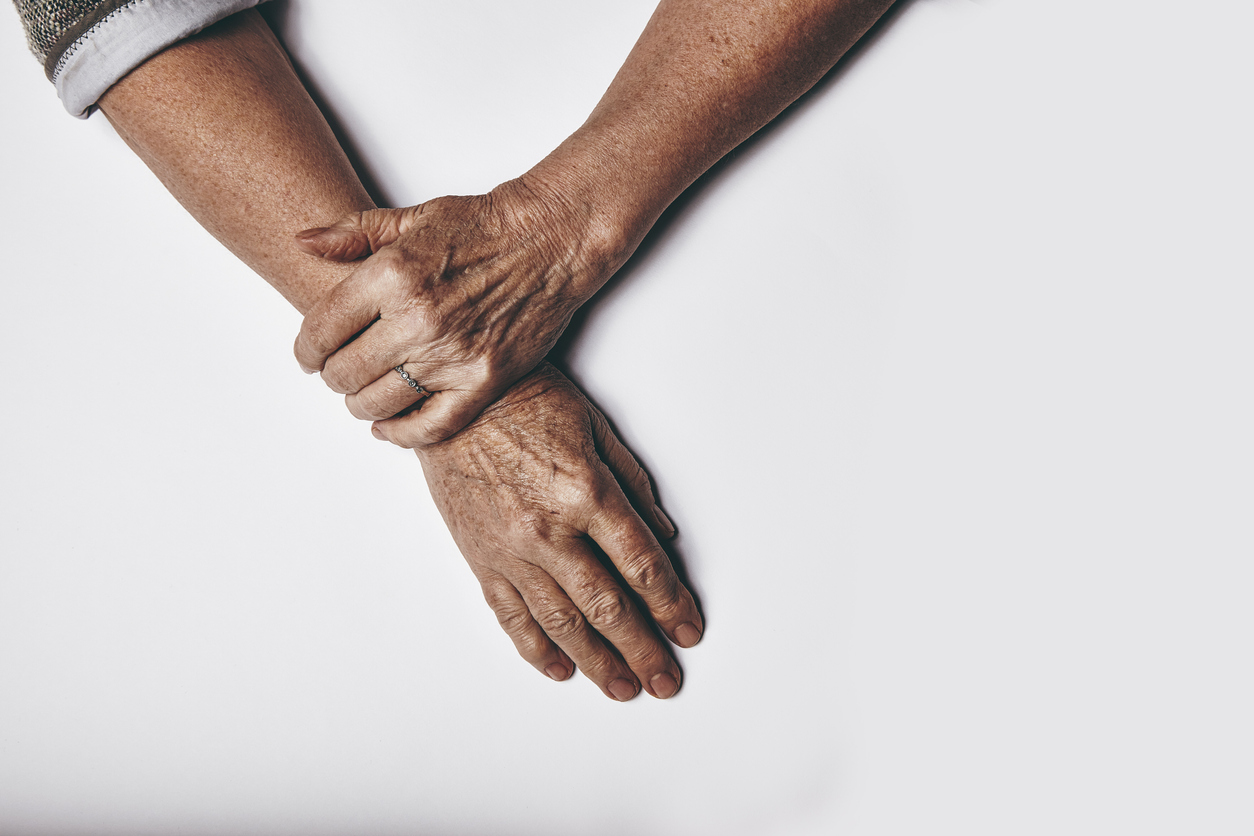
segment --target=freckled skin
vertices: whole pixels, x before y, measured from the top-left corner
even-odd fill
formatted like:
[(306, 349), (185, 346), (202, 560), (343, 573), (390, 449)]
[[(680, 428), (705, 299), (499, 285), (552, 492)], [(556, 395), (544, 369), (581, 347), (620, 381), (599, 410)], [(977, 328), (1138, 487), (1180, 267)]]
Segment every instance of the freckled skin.
[[(690, 647), (700, 639), (702, 619), (651, 530), (673, 535), (643, 472), (580, 393), (542, 359), (575, 310), (623, 264), (667, 205), (700, 174), (816, 82), (888, 7), (891, 0), (663, 0), (588, 122), (534, 168), (483, 197), (440, 198), (409, 210), (376, 210), (272, 33), (254, 10), (238, 14), (156, 55), (116, 84), (98, 103), (118, 132), (199, 222), (304, 313), (316, 312), (301, 331), (321, 336), (312, 357), (298, 340), (301, 363), (318, 368), (362, 328), (354, 316), (333, 316), (346, 305), (401, 311), (369, 361), (363, 374), (412, 399), (419, 396), (391, 369), (397, 358), (435, 357), (430, 371), (441, 387), (419, 409), (375, 424), (379, 437), (417, 448), (430, 489), (499, 620), (524, 658), (553, 679), (567, 679), (577, 665), (611, 699), (629, 700), (642, 689), (664, 699), (679, 689), (680, 669), (655, 627), (677, 644)], [(362, 397), (358, 371), (331, 369), (329, 383), (358, 397), (348, 403), (358, 416), (372, 419), (396, 400), (391, 392)], [(357, 295), (332, 296), (358, 266), (339, 261), (374, 251), (362, 271), (396, 244), (379, 281), (356, 281)], [(379, 282), (394, 291), (389, 309)]]
[[(417, 207), (348, 217), (302, 242), (310, 252), (339, 259), (400, 248), (406, 255), (376, 270), (369, 259), (359, 274), (307, 317), (296, 354), (309, 369), (331, 369), (333, 388), (345, 394), (355, 416), (371, 420), (387, 419), (412, 405), (417, 396), (389, 371), (400, 364), (438, 393), (417, 410), (379, 427), (383, 437), (408, 447), (431, 443), (457, 431), (544, 357), (573, 314), (626, 261), (666, 207), (703, 172), (812, 86), (891, 4), (887, 0), (663, 0), (612, 83), (583, 126), (531, 170), (478, 198), (443, 197)], [(462, 253), (433, 273), (430, 258), (414, 255), (441, 246), (424, 217), (433, 214), (448, 220), (477, 199), (477, 213), (463, 222)], [(417, 304), (429, 314), (412, 326), (404, 317)], [(485, 325), (468, 337), (468, 322)], [(449, 298), (462, 298), (463, 306), (441, 304)]]
[(152, 58), (109, 89), (98, 104), (115, 129), (192, 215), (214, 236), (276, 288), (302, 313), (353, 271), (350, 266), (309, 257), (291, 237), (299, 230), (331, 221), (345, 213), (375, 208), (331, 131), (293, 71), (285, 52), (258, 13), (252, 11), (235, 15)]
[[(700, 617), (685, 589), (657, 579), (670, 563), (614, 479), (616, 475), (652, 522), (652, 494), (644, 475), (582, 396), (555, 371), (545, 366), (514, 385), (488, 413), (450, 441), (427, 452), (422, 465), (441, 506), (477, 574), (500, 567), (527, 593), (526, 605), (489, 582), (484, 586), (501, 622), (527, 660), (553, 679), (569, 678), (577, 662), (608, 697), (627, 700), (642, 690), (668, 697), (680, 681), (678, 666), (650, 621), (604, 569), (588, 538), (620, 556), (629, 576), (642, 578), (641, 597), (655, 602), (660, 622), (673, 630), (677, 616), (700, 628)], [(308, 255), (295, 244), (294, 232), (372, 205), (325, 122), (303, 89), (280, 46), (255, 11), (231, 18), (151, 59), (111, 88), (100, 105), (122, 136), (201, 223), (304, 312), (352, 272), (352, 267)], [(538, 626), (556, 633), (568, 654)], [(571, 604), (572, 594), (587, 607), (587, 613)]]
[[(699, 631), (702, 621), (694, 603), (641, 514), (649, 515), (655, 505), (647, 477), (610, 431), (606, 421), (559, 371), (543, 363), (460, 433), (447, 440), (418, 450), (433, 498), (500, 620), (521, 655), (541, 671), (573, 661), (612, 698), (616, 679), (659, 696), (654, 680), (665, 675), (677, 689), (682, 676), (667, 646), (649, 627), (650, 619), (674, 639), (681, 625), (690, 624)], [(624, 579), (635, 599), (601, 565), (598, 550)]]

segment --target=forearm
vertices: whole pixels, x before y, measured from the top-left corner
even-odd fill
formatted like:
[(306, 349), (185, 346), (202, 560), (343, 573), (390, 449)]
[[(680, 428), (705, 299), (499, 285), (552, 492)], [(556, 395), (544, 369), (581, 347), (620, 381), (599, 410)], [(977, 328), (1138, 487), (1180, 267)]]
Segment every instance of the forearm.
[(558, 193), (619, 263), (625, 260), (664, 209), (705, 170), (774, 117), (822, 77), (892, 4), (892, 0), (802, 0), (786, 3), (775, 0), (663, 0), (621, 69), (584, 126), (521, 179), (533, 188)]
[(303, 313), (354, 268), (310, 256), (295, 246), (294, 233), (374, 206), (326, 122), (297, 77), (281, 45), (256, 11), (240, 13), (156, 55), (113, 86), (100, 100), (100, 107), (125, 141), (156, 174), (179, 202), (214, 236), (276, 288)]

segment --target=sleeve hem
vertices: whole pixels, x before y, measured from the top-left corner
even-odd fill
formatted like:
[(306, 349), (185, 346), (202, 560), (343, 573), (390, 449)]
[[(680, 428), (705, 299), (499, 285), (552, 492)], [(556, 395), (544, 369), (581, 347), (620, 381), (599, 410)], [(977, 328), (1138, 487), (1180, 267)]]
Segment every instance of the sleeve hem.
[(111, 86), (144, 61), (171, 45), (230, 15), (257, 5), (265, 0), (131, 0), (123, 3), (89, 28), (69, 45), (51, 68), (49, 75), (66, 110), (76, 117), (85, 118), (98, 100)]

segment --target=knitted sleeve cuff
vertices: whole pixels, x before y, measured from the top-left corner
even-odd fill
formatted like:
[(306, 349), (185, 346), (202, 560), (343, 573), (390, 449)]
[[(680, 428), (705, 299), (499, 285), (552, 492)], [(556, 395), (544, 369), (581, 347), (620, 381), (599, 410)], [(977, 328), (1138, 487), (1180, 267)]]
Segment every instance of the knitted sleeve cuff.
[(68, 45), (47, 69), (65, 108), (78, 118), (85, 118), (94, 104), (112, 85), (144, 61), (169, 46), (232, 14), (257, 5), (265, 0), (128, 0), (117, 5), (88, 27)]

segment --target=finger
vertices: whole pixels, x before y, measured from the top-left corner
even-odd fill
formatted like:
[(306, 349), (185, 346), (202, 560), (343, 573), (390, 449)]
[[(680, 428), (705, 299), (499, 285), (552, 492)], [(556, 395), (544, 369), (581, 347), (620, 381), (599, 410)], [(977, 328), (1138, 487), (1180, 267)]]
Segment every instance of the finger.
[[(346, 395), (359, 392), (368, 386), (390, 375), (399, 379), (394, 370), (398, 364), (406, 364), (407, 371), (420, 380), (427, 373), (409, 362), (415, 352), (413, 341), (423, 337), (413, 319), (397, 319), (381, 318), (374, 321), (352, 341), (342, 346), (324, 360), (321, 379), (335, 392)], [(377, 417), (389, 417), (396, 412), (391, 412)]]
[(323, 369), (326, 359), (377, 318), (380, 313), (379, 301), (371, 280), (378, 268), (372, 262), (368, 262), (335, 287), (313, 306), (304, 318), (294, 346), (294, 353), (301, 367), (309, 373)]
[(379, 209), (350, 214), (331, 226), (304, 230), (296, 235), (297, 244), (308, 253), (334, 261), (352, 261), (370, 252), (376, 252), (382, 247), (394, 242), (409, 228), (420, 213), (420, 207), (410, 207), (403, 209)]
[(603, 491), (597, 499), (597, 506), (590, 510), (586, 531), (607, 555), (628, 585), (643, 602), (654, 622), (680, 647), (689, 647), (699, 642), (704, 623), (689, 591), (680, 581), (668, 556), (619, 489)]
[(496, 575), (480, 580), (485, 599), (495, 613), (502, 628), (513, 642), (520, 656), (538, 670), (555, 681), (564, 681), (573, 674), (575, 665), (553, 642), (535, 620), (522, 597), (511, 583), (502, 576)]
[(590, 414), (595, 443), (602, 457), (635, 507), (653, 525), (654, 529), (667, 539), (674, 537), (676, 532), (675, 526), (662, 510), (656, 501), (649, 478), (638, 462), (612, 431), (607, 420), (600, 412), (593, 409)]
[(433, 393), (423, 404), (421, 409), (399, 417), (376, 421), (376, 435), (405, 448), (424, 447), (447, 439), (468, 425), (480, 412), (494, 401), (498, 393), (492, 390), (474, 389), (449, 389)]
[(640, 686), (631, 670), (624, 661), (609, 649), (601, 637), (592, 629), (582, 611), (548, 573), (534, 565), (519, 570), (518, 576), (510, 579), (526, 604), (533, 618), (546, 634), (607, 697), (623, 702), (628, 701), (638, 694)]
[(553, 577), (563, 588), (594, 630), (615, 649), (650, 694), (659, 698), (668, 698), (678, 690), (681, 680), (681, 672), (668, 648), (640, 612), (629, 594), (605, 568), (583, 539), (571, 539), (566, 542), (564, 551), (551, 563), (546, 562)]
[[(345, 402), (351, 414), (358, 419), (376, 421), (392, 418), (422, 399), (431, 397), (431, 393), (424, 389), (420, 391), (412, 386), (394, 369), (390, 369), (383, 376), (355, 393), (346, 395)], [(411, 373), (409, 379), (421, 385), (419, 378)]]

